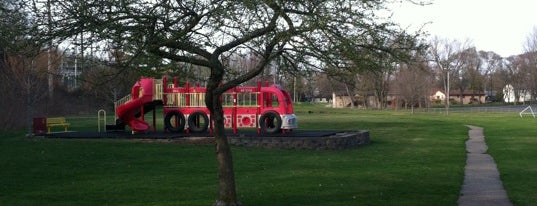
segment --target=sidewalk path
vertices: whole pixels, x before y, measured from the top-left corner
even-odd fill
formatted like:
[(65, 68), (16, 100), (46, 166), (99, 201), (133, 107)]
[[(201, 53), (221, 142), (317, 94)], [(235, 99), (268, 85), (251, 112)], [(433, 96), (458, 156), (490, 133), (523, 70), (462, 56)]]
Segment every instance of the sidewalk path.
[(467, 158), (466, 163), (464, 181), (458, 202), (458, 206), (511, 206), (512, 204), (509, 199), (501, 181), (494, 159), (487, 153), (487, 147), (483, 133), (483, 128), (472, 126), (468, 126), (470, 129), (468, 133), (469, 139), (466, 143)]

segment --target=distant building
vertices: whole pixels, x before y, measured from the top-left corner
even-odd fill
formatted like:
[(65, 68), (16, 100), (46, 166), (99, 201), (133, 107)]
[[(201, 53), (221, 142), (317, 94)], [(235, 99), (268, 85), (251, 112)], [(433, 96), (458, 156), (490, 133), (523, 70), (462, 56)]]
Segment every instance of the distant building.
[(441, 103), (445, 102), (446, 94), (439, 90), (437, 91), (432, 95), (431, 95), (430, 99), (432, 102), (436, 102)]
[(509, 84), (508, 84), (504, 87), (503, 92), (504, 97), (504, 102), (509, 103), (522, 102), (531, 101), (533, 98), (530, 92), (531, 91), (521, 89), (517, 90), (515, 90), (513, 86)]
[[(487, 96), (485, 92), (481, 91), (476, 91), (466, 90), (462, 92), (459, 90), (450, 90), (449, 98), (451, 102), (459, 104), (479, 104), (487, 102)], [(365, 97), (361, 96), (357, 96), (354, 98), (356, 102), (354, 103), (360, 107), (364, 106), (367, 107), (378, 107), (379, 104), (376, 99), (375, 96), (370, 94)], [(344, 95), (338, 95), (333, 92), (332, 103), (332, 108), (342, 108), (351, 106), (351, 97)], [(441, 104), (445, 104), (446, 94), (441, 90), (438, 90), (430, 95), (428, 100), (422, 98), (419, 103), (414, 103), (424, 105), (429, 101), (433, 103)], [(400, 98), (399, 94), (393, 93), (389, 93), (387, 97), (387, 103), (391, 106), (397, 106), (396, 103), (399, 102), (399, 106), (404, 103), (404, 99), (397, 99)]]
[(81, 76), (83, 70), (81, 66), (82, 65), (80, 61), (77, 61), (77, 57), (69, 56), (64, 56), (61, 60), (60, 68), (59, 69), (59, 73), (62, 77), (61, 82), (63, 86), (64, 86), (70, 91), (77, 89), (80, 85), (80, 80), (79, 82), (80, 74)]
[[(381, 105), (380, 104), (377, 100), (377, 99), (374, 95), (370, 93), (363, 96), (357, 96), (359, 95), (354, 96), (354, 105), (359, 108), (366, 108), (370, 107), (373, 108), (377, 108)], [(351, 107), (352, 105), (351, 106), (352, 99), (347, 95), (338, 95), (335, 93), (332, 94), (332, 99), (331, 103), (333, 108), (342, 108)], [(388, 94), (386, 98), (386, 104), (389, 104), (396, 101), (397, 96), (394, 94)], [(387, 106), (389, 105), (384, 105)]]
[[(450, 92), (449, 97), (450, 101), (455, 102), (459, 104), (476, 104), (485, 103), (486, 99), (486, 97), (485, 93), (481, 91), (477, 91), (465, 90), (462, 92), (459, 90), (450, 90)], [(437, 91), (429, 97), (432, 102), (444, 104), (445, 102), (446, 95), (444, 91), (438, 90)]]
[(332, 107), (335, 108), (339, 108), (350, 107), (352, 101), (350, 97), (349, 96), (337, 95), (335, 94), (337, 93), (333, 93), (332, 96)]

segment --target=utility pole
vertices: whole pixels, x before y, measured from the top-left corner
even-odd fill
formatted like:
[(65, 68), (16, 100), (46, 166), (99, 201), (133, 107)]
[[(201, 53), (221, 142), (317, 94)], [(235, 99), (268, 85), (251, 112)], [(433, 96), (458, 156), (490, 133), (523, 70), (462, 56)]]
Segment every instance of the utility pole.
[(449, 69), (445, 71), (447, 71), (447, 83), (446, 94), (447, 92), (446, 101), (446, 115), (449, 115), (450, 99), (450, 71)]
[(294, 76), (293, 85), (293, 103), (296, 103), (296, 76)]
[[(50, 40), (49, 44), (48, 42), (47, 57), (47, 62), (48, 82), (48, 92), (49, 98), (52, 98), (54, 93), (53, 77), (52, 58), (51, 54), (52, 50), (52, 40)], [(52, 28), (52, 26), (50, 0), (47, 0), (47, 7), (48, 27), (48, 31), (50, 35)]]

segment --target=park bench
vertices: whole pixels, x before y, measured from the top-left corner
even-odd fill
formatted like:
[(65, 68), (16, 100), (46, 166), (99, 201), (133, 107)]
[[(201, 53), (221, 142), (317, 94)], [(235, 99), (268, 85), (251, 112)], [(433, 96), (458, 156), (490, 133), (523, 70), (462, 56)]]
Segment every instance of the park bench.
[(65, 121), (67, 120), (63, 117), (54, 117), (52, 118), (48, 118), (46, 119), (46, 123), (48, 130), (48, 134), (52, 133), (51, 132), (51, 127), (58, 126), (62, 126), (64, 127), (64, 131), (67, 132), (68, 126), (71, 124)]

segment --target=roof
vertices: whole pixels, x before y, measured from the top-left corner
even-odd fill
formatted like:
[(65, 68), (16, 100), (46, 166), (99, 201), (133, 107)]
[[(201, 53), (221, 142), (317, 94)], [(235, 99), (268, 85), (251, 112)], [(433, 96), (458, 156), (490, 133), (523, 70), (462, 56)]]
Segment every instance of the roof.
[[(473, 96), (471, 95), (484, 96), (485, 94), (486, 93), (482, 91), (466, 90), (465, 90), (462, 92), (462, 96)], [(459, 96), (461, 95), (461, 91), (457, 89), (451, 89), (450, 92), (450, 96)], [(432, 95), (435, 95), (438, 91), (444, 94), (446, 93), (442, 90), (435, 90)]]

